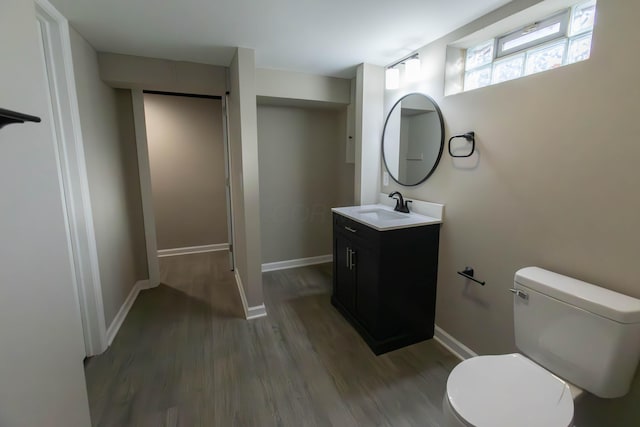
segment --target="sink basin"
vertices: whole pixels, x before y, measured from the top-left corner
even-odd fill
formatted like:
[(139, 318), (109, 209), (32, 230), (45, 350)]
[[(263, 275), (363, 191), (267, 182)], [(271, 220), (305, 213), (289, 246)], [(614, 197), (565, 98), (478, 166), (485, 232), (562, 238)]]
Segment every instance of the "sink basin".
[(386, 220), (384, 221), (393, 220), (401, 220), (406, 219), (408, 215), (391, 211), (384, 209), (376, 208), (378, 209), (364, 209), (359, 211), (358, 213), (363, 216), (370, 219), (374, 220)]
[(380, 231), (392, 230), (397, 229), (442, 223), (441, 218), (437, 218), (412, 212), (408, 213), (402, 213), (394, 211), (392, 207), (381, 204), (374, 205), (354, 206), (337, 208), (333, 208), (332, 211)]

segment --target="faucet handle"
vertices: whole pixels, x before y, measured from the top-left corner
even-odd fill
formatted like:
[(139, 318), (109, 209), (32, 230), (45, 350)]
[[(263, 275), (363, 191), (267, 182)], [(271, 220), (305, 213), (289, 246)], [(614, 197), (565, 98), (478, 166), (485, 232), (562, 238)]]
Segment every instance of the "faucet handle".
[(387, 196), (396, 200), (396, 205), (394, 209), (396, 211), (401, 212), (408, 213), (408, 210), (407, 203), (400, 192), (399, 191), (395, 191), (390, 194)]
[(394, 199), (396, 202), (394, 210), (398, 211), (400, 209), (403, 207), (401, 203), (399, 198), (394, 198)]

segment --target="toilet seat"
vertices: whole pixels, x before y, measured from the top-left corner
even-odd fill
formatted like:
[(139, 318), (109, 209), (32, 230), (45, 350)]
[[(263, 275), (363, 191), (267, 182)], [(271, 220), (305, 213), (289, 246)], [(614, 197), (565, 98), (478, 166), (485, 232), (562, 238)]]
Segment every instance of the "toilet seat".
[(494, 356), (480, 356), (465, 360), (456, 366), (450, 374), (447, 383), (447, 398), (451, 408), (460, 419), (473, 426), (480, 427), (566, 427), (571, 425), (573, 414), (573, 400), (568, 384), (520, 354), (507, 354)]

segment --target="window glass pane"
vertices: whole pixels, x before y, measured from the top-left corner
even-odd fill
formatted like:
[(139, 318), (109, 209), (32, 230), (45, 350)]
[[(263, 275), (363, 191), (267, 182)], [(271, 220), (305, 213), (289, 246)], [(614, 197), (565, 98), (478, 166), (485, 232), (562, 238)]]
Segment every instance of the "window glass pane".
[(491, 73), (492, 67), (490, 64), (488, 65), (465, 73), (464, 86), (464, 90), (470, 90), (486, 86), (491, 83)]
[(589, 2), (576, 6), (571, 17), (571, 24), (570, 35), (573, 35), (592, 30), (594, 25), (596, 10), (596, 2)]
[(508, 41), (503, 44), (502, 49), (504, 51), (510, 50), (534, 41), (540, 39), (547, 37), (560, 32), (561, 26), (560, 22), (541, 28), (529, 31), (530, 32), (523, 31), (523, 35), (517, 38)]
[(523, 72), (525, 56), (523, 53), (494, 63), (492, 80), (492, 84), (503, 82), (509, 80), (515, 79), (522, 76)]
[(596, 0), (581, 0), (581, 3), (560, 10), (551, 16), (465, 50), (464, 83), (462, 92), (515, 79), (588, 59), (590, 55), (593, 30), (596, 12)]
[(527, 52), (527, 56), (525, 70), (525, 75), (529, 75), (535, 73), (559, 67), (563, 64), (563, 60), (566, 44), (566, 39), (558, 43), (553, 44), (540, 49), (531, 50)]
[(592, 32), (587, 34), (570, 40), (569, 44), (569, 48), (567, 54), (567, 64), (569, 64), (585, 60), (590, 57), (590, 53), (592, 38)]
[(493, 53), (494, 43), (493, 39), (482, 44), (472, 48), (467, 49), (466, 55), (465, 70), (470, 70), (491, 63), (493, 59)]

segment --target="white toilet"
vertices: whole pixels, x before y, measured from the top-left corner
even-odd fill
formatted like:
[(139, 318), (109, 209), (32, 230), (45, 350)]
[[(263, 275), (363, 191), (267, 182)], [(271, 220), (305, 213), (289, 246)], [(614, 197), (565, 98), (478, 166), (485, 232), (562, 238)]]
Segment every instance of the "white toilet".
[(623, 397), (628, 391), (640, 356), (640, 300), (536, 267), (527, 267), (516, 272), (514, 289), (514, 322), (516, 346), (524, 353), (473, 357), (458, 364), (449, 375), (443, 406), (444, 416), (448, 426), (501, 427), (567, 427), (573, 425), (573, 395), (581, 388), (603, 398)]

